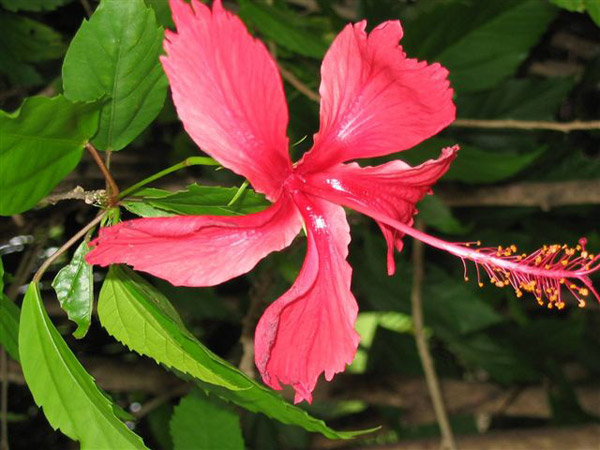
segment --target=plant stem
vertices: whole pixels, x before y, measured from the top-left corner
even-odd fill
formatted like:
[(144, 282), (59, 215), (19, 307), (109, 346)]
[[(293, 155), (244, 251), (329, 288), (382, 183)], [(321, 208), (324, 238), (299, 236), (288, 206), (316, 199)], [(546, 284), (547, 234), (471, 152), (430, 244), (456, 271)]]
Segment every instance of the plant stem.
[(99, 224), (104, 217), (107, 213), (107, 210), (105, 210), (89, 223), (79, 231), (45, 261), (40, 267), (33, 277), (32, 282), (36, 283), (40, 281), (42, 276), (51, 264), (61, 255), (66, 251), (75, 243), (80, 239), (90, 230), (98, 224)]
[(220, 163), (209, 157), (188, 157), (183, 161), (152, 175), (133, 185), (121, 192), (118, 198), (120, 200), (144, 186), (171, 173), (186, 167), (198, 165), (213, 166), (220, 166)]
[(109, 205), (111, 206), (115, 204), (119, 197), (119, 189), (114, 179), (107, 168), (99, 154), (92, 144), (88, 142), (86, 145), (86, 149), (89, 151), (96, 163), (100, 169), (106, 181), (109, 192), (108, 191), (109, 199)]
[(456, 127), (475, 128), (500, 129), (546, 130), (558, 131), (566, 133), (576, 130), (600, 130), (600, 121), (590, 121), (584, 122), (579, 120), (570, 122), (531, 121), (511, 120), (489, 120), (467, 119), (456, 119), (451, 125)]
[(232, 206), (241, 196), (245, 191), (249, 185), (249, 181), (248, 180), (244, 180), (244, 181), (233, 197), (226, 206)]
[[(415, 240), (412, 254), (413, 272), (412, 288), (411, 293), (412, 314), (415, 338), (419, 355), (424, 372), (428, 389), (433, 405), (437, 421), (439, 425), (442, 437), (442, 441), (441, 448), (447, 450), (456, 450), (456, 445), (453, 433), (449, 422), (433, 360), (429, 351), (425, 334), (422, 304), (422, 288), (424, 276), (424, 247), (422, 242)], [(421, 221), (417, 220), (415, 228), (423, 230), (423, 225)]]

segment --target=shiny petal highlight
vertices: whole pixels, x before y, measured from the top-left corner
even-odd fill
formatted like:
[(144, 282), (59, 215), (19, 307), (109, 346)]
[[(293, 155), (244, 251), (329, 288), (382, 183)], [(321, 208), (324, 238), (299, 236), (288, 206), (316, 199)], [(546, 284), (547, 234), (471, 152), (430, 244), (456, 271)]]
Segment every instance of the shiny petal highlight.
[[(356, 163), (336, 166), (330, 169), (306, 176), (306, 190), (313, 194), (352, 208), (359, 204), (363, 207), (362, 212), (370, 216), (369, 211), (376, 211), (405, 224), (411, 226), (413, 222), (413, 216), (416, 212), (416, 204), (430, 191), (432, 186), (447, 172), (458, 151), (458, 146), (443, 149), (440, 157), (436, 160), (430, 160), (416, 167), (412, 167), (400, 161), (393, 161), (379, 166), (362, 168)], [(404, 233), (382, 222), (378, 221), (388, 245), (388, 274), (392, 275), (395, 271), (394, 247), (401, 252)]]

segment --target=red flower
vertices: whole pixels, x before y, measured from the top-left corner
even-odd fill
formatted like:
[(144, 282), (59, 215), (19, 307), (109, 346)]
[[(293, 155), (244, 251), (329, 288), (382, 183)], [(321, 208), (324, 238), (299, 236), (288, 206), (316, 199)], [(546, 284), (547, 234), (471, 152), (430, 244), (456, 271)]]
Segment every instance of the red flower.
[(560, 287), (562, 282), (577, 295), (595, 292), (587, 275), (598, 268), (597, 260), (581, 253), (559, 256), (570, 248), (551, 248), (527, 257), (513, 255), (512, 249), (473, 249), (466, 245), (447, 243), (411, 228), (416, 204), (448, 169), (459, 148), (443, 149), (440, 157), (413, 168), (400, 161), (363, 168), (349, 160), (380, 156), (407, 149), (442, 130), (456, 118), (446, 68), (407, 58), (398, 44), (403, 32), (399, 21), (384, 22), (367, 35), (365, 22), (346, 26), (332, 44), (322, 64), (320, 127), (311, 150), (295, 165), (289, 160), (287, 130), (288, 112), (278, 67), (263, 44), (250, 36), (240, 19), (222, 8), (220, 0), (215, 0), (212, 10), (196, 0), (189, 5), (180, 0), (170, 0), (177, 33), (167, 31), (162, 62), (171, 85), (175, 106), (187, 132), (200, 147), (224, 166), (248, 179), (254, 188), (274, 203), (263, 212), (240, 217), (186, 216), (133, 220), (102, 230), (86, 260), (93, 264), (127, 263), (138, 269), (183, 286), (211, 286), (248, 272), (263, 256), (288, 246), (304, 224), (307, 235), (307, 256), (294, 286), (266, 309), (256, 328), (255, 362), (266, 384), (280, 390), (280, 383), (294, 386), (297, 401), (312, 399), (311, 393), (322, 372), (328, 381), (353, 360), (360, 338), (354, 329), (358, 306), (350, 290), (351, 268), (346, 261), (350, 234), (342, 204), (377, 219), (388, 245), (388, 273), (394, 273), (393, 249), (401, 250), (404, 233), (482, 266), (496, 284), (512, 284), (517, 291), (531, 290), (541, 302), (544, 297), (553, 305), (561, 306)]

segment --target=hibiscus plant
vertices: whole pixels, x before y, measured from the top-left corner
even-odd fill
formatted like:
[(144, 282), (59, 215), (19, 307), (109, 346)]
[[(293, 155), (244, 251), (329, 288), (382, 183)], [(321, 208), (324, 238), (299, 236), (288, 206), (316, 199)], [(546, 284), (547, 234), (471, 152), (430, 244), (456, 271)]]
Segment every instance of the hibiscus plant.
[[(586, 61), (598, 54), (599, 40), (584, 34), (596, 29), (599, 11), (583, 2), (577, 11), (563, 0), (348, 2), (149, 0), (0, 0), (0, 19), (7, 38), (0, 51), (4, 111), (0, 112), (0, 209), (10, 233), (0, 247), (7, 271), (0, 263), (1, 307), (3, 446), (8, 448), (8, 383), (21, 378), (50, 426), (86, 448), (223, 448), (310, 447), (308, 432), (330, 439), (365, 439), (370, 445), (405, 436), (408, 428), (393, 419), (403, 408), (376, 395), (394, 396), (389, 377), (414, 378), (424, 368), (428, 383), (419, 398), (432, 397), (446, 447), (454, 446), (432, 359), (444, 379), (485, 382), (496, 388), (548, 380), (554, 388), (552, 418), (584, 422), (592, 416), (579, 403), (562, 367), (567, 361), (591, 378), (597, 372), (600, 343), (593, 335), (600, 295), (592, 280), (600, 268), (598, 217), (598, 128), (587, 95), (597, 95), (598, 68), (563, 79), (547, 74), (534, 49), (556, 46)], [(110, 378), (88, 355), (96, 345), (118, 367)], [(66, 17), (80, 17), (88, 13), (65, 46)], [(564, 44), (570, 18), (584, 31)], [(134, 160), (131, 173), (119, 175), (129, 153)], [(28, 444), (53, 448), (45, 436)], [(402, 420), (420, 422), (407, 406)], [(352, 391), (365, 380), (371, 395)], [(261, 426), (270, 431), (267, 441), (258, 436)], [(303, 431), (294, 439), (291, 424)], [(334, 429), (317, 417), (331, 418)]]

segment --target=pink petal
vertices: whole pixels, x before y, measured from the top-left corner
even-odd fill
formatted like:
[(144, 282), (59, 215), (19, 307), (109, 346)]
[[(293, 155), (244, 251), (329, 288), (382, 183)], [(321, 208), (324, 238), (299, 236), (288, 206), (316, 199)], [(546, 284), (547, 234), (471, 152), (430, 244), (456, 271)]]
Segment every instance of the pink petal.
[(349, 25), (339, 34), (325, 56), (321, 70), (322, 81), (319, 92), (321, 96), (320, 129), (315, 136), (314, 149), (305, 156), (306, 171), (315, 171), (347, 160), (385, 155), (410, 148), (446, 127), (455, 117), (455, 107), (452, 101), (452, 91), (447, 80), (448, 71), (437, 63), (432, 65), (407, 58), (398, 42), (404, 34), (399, 21), (387, 21), (377, 27), (369, 34), (365, 33), (366, 21), (353, 25)]
[(294, 199), (302, 212), (307, 228), (307, 255), (300, 273), (294, 285), (281, 297), (268, 307), (258, 324), (255, 336), (255, 361), (265, 383), (276, 389), (281, 389), (280, 383), (291, 385), (296, 390), (295, 402), (312, 400), (312, 392), (321, 373), (329, 380), (353, 360), (360, 339), (354, 328), (358, 308), (350, 289), (352, 269), (346, 261), (347, 247), (350, 241), (349, 227), (342, 207), (298, 193)]
[(91, 243), (94, 248), (86, 257), (87, 263), (105, 266), (118, 263), (126, 263), (134, 268), (167, 280), (177, 286), (212, 286), (248, 272), (269, 253), (283, 249), (289, 245), (301, 228), (301, 217), (288, 195), (264, 211), (246, 216), (181, 216), (132, 220), (101, 230), (98, 238)]
[(204, 151), (235, 172), (249, 179), (256, 190), (265, 194), (272, 200), (276, 198), (284, 178), (291, 168), (286, 133), (288, 114), (282, 83), (276, 64), (263, 44), (250, 36), (240, 19), (222, 8), (221, 0), (215, 0), (212, 11), (197, 0), (193, 0), (191, 6), (181, 0), (169, 0), (178, 32), (167, 31), (164, 46), (167, 56), (161, 58), (164, 69), (169, 79), (176, 108), (187, 132)]
[[(436, 160), (430, 160), (414, 168), (400, 161), (394, 161), (379, 166), (362, 168), (356, 163), (336, 166), (328, 170), (306, 176), (306, 191), (337, 203), (350, 207), (370, 216), (374, 211), (411, 226), (416, 212), (416, 205), (424, 195), (431, 192), (431, 188), (449, 168), (457, 153), (458, 146), (443, 149), (440, 157)], [(401, 252), (403, 233), (378, 221), (388, 245), (388, 274), (394, 274), (395, 264), (393, 256), (394, 247)]]

